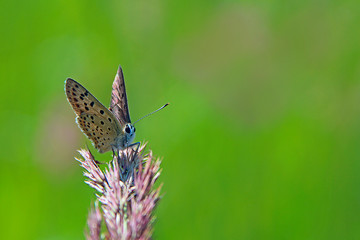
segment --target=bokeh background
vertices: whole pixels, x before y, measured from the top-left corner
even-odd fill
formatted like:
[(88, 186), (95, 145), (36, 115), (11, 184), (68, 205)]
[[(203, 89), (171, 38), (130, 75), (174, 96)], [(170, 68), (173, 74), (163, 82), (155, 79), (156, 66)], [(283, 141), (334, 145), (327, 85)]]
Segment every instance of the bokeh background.
[[(81, 133), (74, 121), (75, 116), (65, 98), (63, 81), (69, 76), (79, 81), (105, 105), (109, 104), (111, 87), (118, 65), (123, 65), (132, 121), (168, 102), (172, 103), (168, 108), (138, 123), (136, 140), (147, 141), (154, 154), (163, 158), (160, 182), (164, 183), (164, 196), (157, 208), (154, 239), (360, 239), (360, 3), (354, 0), (334, 1), (210, 1), (117, 0), (25, 1), (0, 2), (0, 46), (1, 150), (0, 185), (0, 239), (83, 239), (88, 210), (95, 198), (94, 193), (83, 181), (82, 170), (74, 159), (78, 154), (75, 150), (91, 144)], [(104, 162), (110, 158), (110, 153), (96, 156)]]

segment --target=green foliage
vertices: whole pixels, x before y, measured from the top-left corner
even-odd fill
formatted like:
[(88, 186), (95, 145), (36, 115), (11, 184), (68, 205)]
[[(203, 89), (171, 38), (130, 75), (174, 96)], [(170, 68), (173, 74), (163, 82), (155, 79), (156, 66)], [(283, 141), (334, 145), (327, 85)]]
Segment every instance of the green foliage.
[[(89, 144), (74, 122), (75, 115), (67, 102), (63, 88), (65, 79), (70, 76), (82, 84), (107, 106), (110, 100), (111, 85), (119, 64), (123, 66), (132, 121), (168, 102), (172, 103), (166, 109), (138, 123), (136, 140), (147, 140), (154, 154), (163, 157), (161, 178), (165, 194), (157, 209), (154, 239), (359, 239), (360, 193), (360, 67), (360, 6), (357, 1), (274, 1), (270, 4), (265, 1), (97, 1), (93, 0), (41, 1), (6, 1), (1, 4), (0, 12), (1, 26), (0, 89), (1, 107), (0, 130), (1, 134), (0, 203), (1, 209), (0, 239), (82, 239), (88, 210), (95, 194), (83, 181), (82, 170), (74, 159), (77, 149)], [(110, 158), (97, 153), (90, 147), (99, 160)]]

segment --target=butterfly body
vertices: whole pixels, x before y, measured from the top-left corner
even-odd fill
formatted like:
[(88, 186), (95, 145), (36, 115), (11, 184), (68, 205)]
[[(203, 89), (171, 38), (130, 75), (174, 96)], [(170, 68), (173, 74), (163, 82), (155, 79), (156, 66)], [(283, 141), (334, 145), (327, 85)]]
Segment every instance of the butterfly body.
[(128, 108), (124, 80), (121, 67), (120, 66), (113, 84), (112, 97), (109, 110), (102, 104), (84, 87), (73, 79), (69, 78), (65, 81), (65, 90), (68, 100), (77, 116), (75, 120), (82, 131), (92, 142), (95, 148), (101, 153), (103, 153), (111, 150), (116, 151), (124, 149), (130, 146), (135, 137), (135, 128), (131, 123)]

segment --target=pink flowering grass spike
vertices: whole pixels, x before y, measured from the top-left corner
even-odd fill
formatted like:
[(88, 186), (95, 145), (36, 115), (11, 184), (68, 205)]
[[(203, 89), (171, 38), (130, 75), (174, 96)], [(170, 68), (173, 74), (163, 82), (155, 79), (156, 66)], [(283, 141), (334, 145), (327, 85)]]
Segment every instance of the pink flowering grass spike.
[(99, 208), (98, 203), (95, 203), (95, 207), (90, 210), (87, 222), (89, 230), (89, 233), (85, 233), (86, 239), (89, 240), (100, 240), (102, 217), (101, 212)]
[[(80, 149), (81, 159), (76, 159), (85, 170), (83, 175), (87, 178), (85, 182), (97, 191), (96, 195), (98, 202), (89, 214), (88, 221), (89, 232), (85, 235), (89, 240), (98, 239), (150, 239), (153, 231), (154, 211), (160, 198), (160, 193), (161, 185), (155, 189), (154, 185), (160, 174), (160, 160), (154, 158), (150, 150), (148, 155), (143, 154), (146, 144), (143, 144), (137, 152), (129, 148), (119, 152), (119, 157), (115, 156), (107, 165), (104, 171), (100, 169), (94, 157), (89, 150)], [(102, 221), (106, 227), (101, 228)], [(106, 229), (102, 233), (101, 229)]]

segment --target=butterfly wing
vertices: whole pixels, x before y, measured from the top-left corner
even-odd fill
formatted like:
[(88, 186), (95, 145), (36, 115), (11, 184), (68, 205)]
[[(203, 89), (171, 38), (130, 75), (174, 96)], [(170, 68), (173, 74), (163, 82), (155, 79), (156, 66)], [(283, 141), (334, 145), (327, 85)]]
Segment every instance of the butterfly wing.
[(108, 123), (97, 115), (89, 114), (83, 114), (77, 117), (76, 121), (78, 125), (81, 129), (84, 134), (92, 141), (95, 148), (99, 150), (100, 154), (111, 150), (111, 146), (116, 145), (115, 139), (117, 136), (116, 131), (114, 131), (113, 125)]
[(116, 137), (122, 134), (121, 127), (115, 116), (104, 106), (86, 89), (79, 83), (72, 79), (68, 78), (65, 83), (65, 89), (68, 100), (77, 116), (76, 120), (78, 125), (86, 136), (93, 142), (95, 148), (99, 150), (100, 153), (106, 152), (112, 149), (112, 145), (116, 145)]
[(115, 77), (112, 87), (112, 94), (110, 104), (110, 109), (120, 123), (121, 126), (123, 126), (127, 123), (131, 123), (128, 107), (126, 91), (125, 86), (124, 78), (121, 66), (119, 66), (119, 68)]

